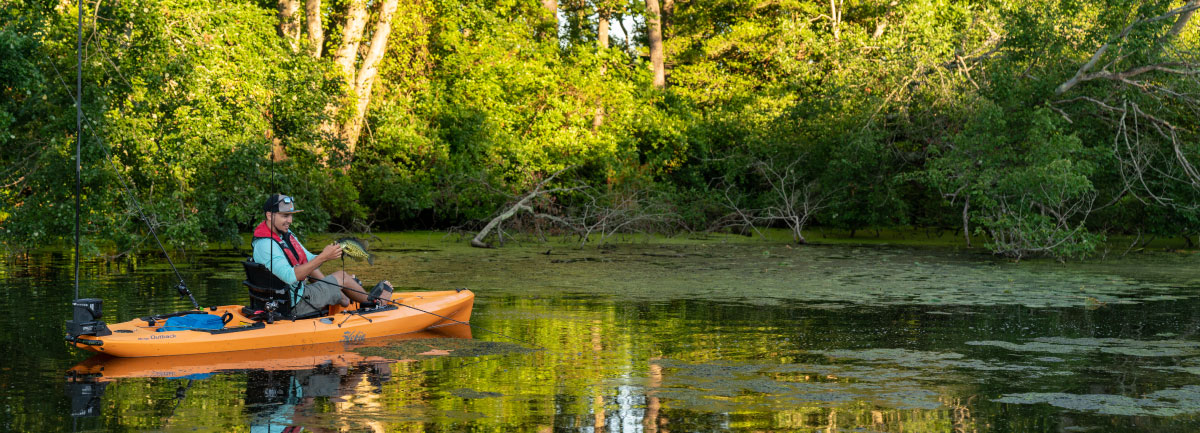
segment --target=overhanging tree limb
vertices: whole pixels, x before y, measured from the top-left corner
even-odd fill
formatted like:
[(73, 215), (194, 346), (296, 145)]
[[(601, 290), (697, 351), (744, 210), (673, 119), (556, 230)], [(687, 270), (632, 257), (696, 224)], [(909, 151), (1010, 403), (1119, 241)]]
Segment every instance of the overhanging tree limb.
[(1174, 9), (1156, 17), (1135, 21), (1124, 28), (1115, 39), (1102, 45), (1090, 58), (1072, 77), (1057, 87), (1055, 91), (1056, 94), (1063, 94), (1081, 82), (1097, 78), (1097, 74), (1112, 74), (1107, 71), (1089, 75), (1090, 71), (1097, 65), (1113, 44), (1124, 40), (1135, 27), (1139, 25), (1164, 20), (1175, 16), (1179, 16), (1168, 35), (1177, 34), (1186, 24), (1196, 9), (1200, 9), (1200, 0), (1191, 0), (1187, 5)]

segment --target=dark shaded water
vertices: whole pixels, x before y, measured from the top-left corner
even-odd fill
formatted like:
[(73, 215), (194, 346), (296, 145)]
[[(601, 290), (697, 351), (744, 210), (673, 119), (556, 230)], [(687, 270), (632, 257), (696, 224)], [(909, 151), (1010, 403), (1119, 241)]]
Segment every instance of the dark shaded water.
[[(371, 282), (383, 277), (404, 286), (426, 289), (469, 287), (477, 293), (472, 339), (395, 339), (332, 358), (319, 356), (286, 365), (244, 365), (165, 377), (161, 370), (85, 381), (67, 380), (66, 371), (89, 357), (61, 342), (73, 288), (70, 258), (48, 253), (12, 259), (0, 266), (0, 306), (7, 312), (0, 348), (10, 356), (0, 372), (4, 403), (0, 431), (280, 431), (287, 426), (303, 426), (308, 431), (571, 431), (599, 432), (784, 431), (968, 432), (1200, 431), (1200, 306), (1194, 301), (1200, 278), (1193, 255), (1171, 254), (1072, 264), (1002, 261), (974, 253), (886, 246), (825, 246), (794, 248), (772, 243), (728, 243), (722, 239), (580, 248), (564, 245), (513, 245), (497, 250), (472, 249), (436, 234), (388, 235), (373, 248), (379, 257), (374, 267), (347, 261), (346, 268)], [(174, 294), (174, 277), (161, 259), (150, 255), (132, 263), (86, 266), (82, 295), (104, 298), (107, 321), (191, 308)], [(202, 305), (245, 303), (237, 251), (196, 254), (184, 260), (186, 279)], [(124, 367), (108, 363), (111, 376)]]

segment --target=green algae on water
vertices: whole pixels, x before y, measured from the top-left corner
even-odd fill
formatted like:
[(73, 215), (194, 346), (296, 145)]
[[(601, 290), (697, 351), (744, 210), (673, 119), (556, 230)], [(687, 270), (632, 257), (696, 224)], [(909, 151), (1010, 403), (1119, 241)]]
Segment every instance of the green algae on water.
[(970, 341), (965, 344), (977, 346), (993, 346), (1020, 352), (1035, 352), (1059, 354), (1074, 354), (1092, 352), (1096, 352), (1139, 357), (1167, 357), (1190, 356), (1200, 354), (1200, 342), (1181, 340), (1153, 340), (1149, 341), (1112, 338), (1085, 338), (1041, 337), (1025, 343), (1020, 344), (1002, 341)]
[(1140, 398), (1107, 394), (1034, 393), (1023, 393), (1007, 394), (993, 401), (1001, 403), (1022, 404), (1033, 404), (1042, 403), (1061, 408), (1078, 411), (1091, 412), (1108, 415), (1137, 416), (1174, 416), (1200, 413), (1200, 386), (1190, 385), (1182, 387), (1166, 389), (1154, 392)]
[(446, 338), (406, 340), (392, 342), (385, 346), (374, 346), (354, 348), (353, 351), (365, 357), (376, 356), (388, 359), (415, 359), (423, 357), (448, 356), (453, 357), (475, 357), (493, 355), (502, 355), (533, 352), (538, 349), (532, 349), (513, 343), (484, 341), (472, 339)]
[(461, 388), (450, 391), (450, 394), (459, 397), (467, 399), (477, 399), (488, 398), (501, 397), (505, 394), (495, 392), (477, 391), (472, 389), (464, 388)]
[(938, 399), (940, 391), (928, 387), (911, 372), (887, 367), (873, 368), (850, 366), (807, 364), (791, 364), (777, 365), (740, 362), (686, 362), (669, 358), (656, 361), (665, 371), (662, 384), (655, 390), (656, 394), (671, 401), (673, 406), (702, 411), (785, 410), (800, 406), (835, 407), (857, 401), (867, 401), (876, 406), (903, 410), (910, 409), (932, 410), (944, 406)]
[[(365, 280), (389, 279), (413, 287), (438, 288), (468, 287), (482, 295), (489, 291), (514, 292), (530, 297), (577, 293), (599, 299), (658, 302), (680, 299), (698, 299), (759, 305), (804, 304), (813, 308), (841, 309), (868, 306), (920, 305), (953, 306), (1019, 305), (1034, 308), (1070, 308), (1105, 309), (1116, 305), (1180, 298), (1177, 288), (1180, 280), (1200, 280), (1200, 276), (1179, 275), (1186, 258), (1170, 256), (1141, 256), (1114, 261), (1063, 264), (1032, 261), (1012, 263), (983, 254), (916, 247), (833, 245), (793, 247), (787, 244), (714, 236), (706, 240), (657, 238), (647, 243), (616, 243), (597, 248), (548, 242), (511, 244), (499, 249), (478, 249), (436, 234), (407, 233), (387, 236), (386, 245), (397, 252), (380, 258), (378, 266), (346, 268)], [(957, 315), (941, 307), (930, 314)]]

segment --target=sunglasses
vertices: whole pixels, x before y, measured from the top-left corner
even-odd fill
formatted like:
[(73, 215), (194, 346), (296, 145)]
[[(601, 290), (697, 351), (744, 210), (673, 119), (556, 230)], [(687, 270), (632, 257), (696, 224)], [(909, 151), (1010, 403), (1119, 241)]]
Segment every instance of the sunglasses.
[(293, 203), (293, 199), (289, 196), (280, 196), (280, 197), (274, 204), (276, 205), (280, 203), (292, 204)]

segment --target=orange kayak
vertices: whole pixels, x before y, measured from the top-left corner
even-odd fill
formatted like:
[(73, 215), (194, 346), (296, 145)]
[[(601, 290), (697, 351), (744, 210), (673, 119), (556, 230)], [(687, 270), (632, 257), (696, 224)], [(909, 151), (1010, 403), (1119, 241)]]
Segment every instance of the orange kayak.
[(92, 382), (103, 382), (123, 378), (146, 377), (182, 377), (226, 371), (257, 370), (284, 371), (291, 370), (309, 370), (320, 366), (349, 367), (365, 364), (387, 364), (403, 361), (373, 356), (363, 356), (351, 350), (356, 348), (383, 346), (402, 341), (439, 338), (454, 338), (471, 339), (471, 329), (465, 325), (448, 325), (434, 328), (430, 330), (372, 339), (359, 344), (331, 343), (229, 352), (157, 357), (122, 358), (98, 353), (68, 370), (67, 376)]
[(364, 339), (416, 332), (452, 324), (469, 322), (475, 294), (468, 290), (450, 291), (395, 293), (391, 299), (400, 304), (367, 311), (335, 311), (327, 316), (296, 320), (279, 319), (271, 323), (255, 320), (243, 314), (243, 305), (215, 306), (203, 312), (229, 318), (223, 329), (158, 332), (167, 322), (161, 317), (144, 318), (108, 325), (112, 333), (104, 336), (80, 335), (73, 344), (79, 348), (116, 357), (147, 357), (214, 353), (329, 343), (361, 343)]

